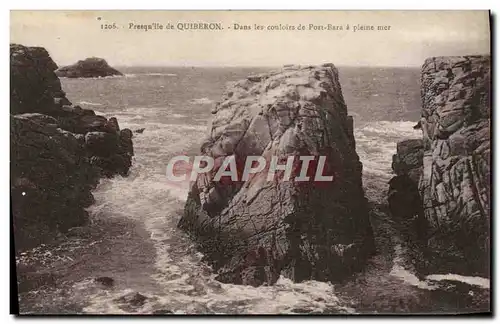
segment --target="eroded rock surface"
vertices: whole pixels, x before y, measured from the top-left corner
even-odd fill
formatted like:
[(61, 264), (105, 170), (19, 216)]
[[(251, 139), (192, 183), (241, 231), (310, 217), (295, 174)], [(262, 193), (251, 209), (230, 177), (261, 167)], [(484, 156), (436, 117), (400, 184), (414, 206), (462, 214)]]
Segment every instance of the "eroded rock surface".
[(423, 65), (421, 78), (423, 111), (421, 120), (424, 144), (423, 172), (419, 185), (420, 192), (424, 203), (425, 215), (434, 232), (429, 241), (430, 247), (437, 252), (438, 257), (452, 264), (459, 264), (467, 272), (487, 274), (489, 268), (490, 206), (491, 159), (490, 144), (490, 69), (491, 62), (489, 56), (467, 56), (465, 57), (439, 57), (427, 59)]
[(397, 153), (393, 155), (393, 159), (392, 168), (396, 175), (401, 175), (406, 174), (416, 183), (418, 183), (420, 176), (422, 172), (423, 160), (423, 139), (411, 139), (403, 141), (397, 143)]
[[(320, 66), (301, 67), (289, 66), (280, 71), (251, 76), (228, 86), (220, 102), (214, 108), (211, 130), (201, 147), (201, 153), (214, 158), (218, 167), (225, 156), (234, 156), (240, 171), (247, 156), (253, 155), (262, 156), (268, 161), (274, 156), (278, 156), (282, 165), (288, 156), (310, 155), (327, 157), (325, 175), (333, 175), (334, 181), (325, 183), (285, 181), (267, 181), (267, 168), (245, 181), (213, 181), (214, 172), (198, 176), (190, 191), (179, 227), (191, 233), (208, 259), (218, 271), (220, 281), (252, 285), (273, 284), (281, 274), (298, 281), (310, 279), (325, 280), (338, 280), (361, 268), (373, 249), (373, 240), (361, 180), (362, 167), (355, 149), (352, 117), (348, 116), (339, 82), (337, 69), (331, 64)], [(299, 164), (293, 164), (294, 173), (301, 168)]]
[[(426, 224), (420, 228), (418, 235), (426, 239), (421, 245), (426, 252), (425, 259), (429, 271), (441, 273), (458, 273), (488, 276), (490, 240), (490, 183), (491, 179), (490, 124), (490, 56), (465, 56), (463, 57), (436, 57), (427, 59), (423, 65), (421, 77), (422, 117), (419, 123), (423, 133), (422, 142), (415, 140), (398, 143), (398, 151), (394, 158), (393, 169), (398, 176), (391, 180), (389, 201), (400, 208), (391, 207), (391, 213), (398, 214), (405, 204), (409, 213), (415, 214), (419, 209), (407, 201), (421, 200)], [(402, 177), (406, 177), (411, 180), (407, 191), (400, 184), (406, 181)], [(394, 185), (399, 186), (399, 198), (395, 199)], [(418, 183), (418, 194), (414, 189), (413, 183)]]
[(61, 88), (61, 83), (53, 71), (58, 68), (44, 48), (10, 44), (11, 112), (11, 199), (17, 250), (40, 243), (54, 233), (67, 231), (71, 227), (80, 226), (86, 223), (88, 216), (84, 208), (94, 203), (91, 191), (101, 176), (127, 175), (132, 162), (133, 151), (132, 132), (127, 129), (120, 130), (116, 119), (96, 115), (94, 111), (72, 105)]

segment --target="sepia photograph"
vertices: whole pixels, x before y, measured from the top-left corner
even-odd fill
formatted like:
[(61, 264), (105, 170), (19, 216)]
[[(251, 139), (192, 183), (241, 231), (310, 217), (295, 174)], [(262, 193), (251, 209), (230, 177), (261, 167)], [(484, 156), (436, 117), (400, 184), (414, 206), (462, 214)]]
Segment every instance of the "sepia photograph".
[(302, 315), (492, 315), (491, 295), (492, 189), (491, 154), (492, 16), (489, 10), (394, 10), (390, 11), (276, 10), (11, 10), (10, 15), (10, 171), (11, 313), (18, 315)]

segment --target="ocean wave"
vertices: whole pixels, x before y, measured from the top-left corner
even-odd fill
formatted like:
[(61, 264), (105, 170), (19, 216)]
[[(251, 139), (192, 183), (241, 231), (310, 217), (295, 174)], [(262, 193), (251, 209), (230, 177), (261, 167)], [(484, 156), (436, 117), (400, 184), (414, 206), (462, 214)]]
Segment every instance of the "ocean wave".
[(80, 101), (78, 104), (82, 105), (93, 106), (101, 106), (104, 104), (98, 103), (96, 103), (84, 101)]
[(477, 286), (484, 289), (490, 289), (490, 279), (474, 276), (466, 276), (455, 274), (448, 273), (450, 274), (433, 274), (426, 276), (426, 280), (439, 281), (445, 281), (443, 280), (452, 281), (458, 281), (472, 285)]
[[(400, 242), (394, 245), (394, 253), (393, 266), (391, 270), (390, 275), (400, 279), (405, 283), (409, 285), (417, 287), (421, 289), (434, 290), (439, 286), (433, 285), (426, 281), (422, 281), (411, 271), (407, 269), (406, 263), (409, 263), (405, 259), (407, 253), (402, 246)], [(398, 240), (397, 238), (394, 239)]]
[(62, 79), (69, 79), (86, 80), (88, 79), (95, 80), (109, 79), (122, 78), (127, 77), (127, 75), (125, 74), (123, 75), (114, 75), (102, 77), (81, 77), (75, 78), (61, 77), (58, 78)]
[(171, 73), (161, 73), (154, 72), (150, 73), (145, 73), (141, 75), (154, 76), (168, 76), (173, 77), (177, 76), (177, 74)]
[(212, 104), (214, 101), (208, 98), (204, 97), (205, 98), (194, 99), (190, 100), (190, 103), (193, 104), (200, 104), (198, 105), (207, 104)]
[(417, 123), (413, 121), (377, 121), (375, 122), (371, 122), (355, 130), (356, 133), (360, 133), (365, 135), (369, 134), (373, 134), (380, 135), (385, 137), (390, 136), (394, 136), (401, 139), (410, 138), (421, 138), (422, 134), (420, 130), (413, 129), (413, 127)]

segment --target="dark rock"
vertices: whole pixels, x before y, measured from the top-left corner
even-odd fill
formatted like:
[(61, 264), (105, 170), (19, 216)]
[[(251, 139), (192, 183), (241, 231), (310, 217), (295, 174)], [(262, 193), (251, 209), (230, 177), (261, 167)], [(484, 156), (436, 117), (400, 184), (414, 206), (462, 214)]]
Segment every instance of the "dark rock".
[(114, 279), (110, 277), (102, 276), (103, 277), (99, 277), (95, 278), (95, 282), (101, 284), (106, 287), (110, 287), (114, 286)]
[(404, 237), (424, 252), (427, 247), (427, 240), (429, 233), (429, 225), (424, 215), (422, 199), (420, 197), (417, 184), (407, 174), (403, 174), (393, 177), (389, 182), (388, 202), (392, 218), (396, 223), (402, 237)]
[(112, 132), (116, 133), (120, 131), (120, 128), (117, 120), (115, 117), (111, 117), (107, 122), (106, 124), (106, 128), (110, 131), (108, 132)]
[(165, 309), (159, 309), (161, 310), (156, 310), (151, 313), (155, 315), (170, 314), (174, 314), (171, 310)]
[(90, 109), (82, 109), (82, 114), (86, 116), (94, 116), (96, 115), (94, 111)]
[(392, 169), (397, 175), (408, 174), (412, 180), (416, 183), (418, 183), (423, 163), (423, 139), (411, 139), (397, 143), (397, 153), (393, 156)]
[[(397, 218), (409, 218), (416, 215), (413, 233), (418, 236), (419, 248), (424, 250), (424, 258), (417, 258), (417, 263), (426, 267), (426, 272), (441, 273), (459, 273), (470, 275), (489, 276), (490, 252), (490, 196), (491, 170), (490, 131), (490, 56), (465, 56), (463, 57), (436, 57), (427, 59), (422, 68), (421, 76), (422, 116), (420, 124), (423, 135), (423, 141), (404, 141), (398, 144), (398, 153), (394, 156), (393, 169), (398, 176), (391, 180), (389, 200), (392, 215)], [(403, 224), (404, 231), (411, 231), (411, 225)], [(422, 212), (415, 202), (421, 200)], [(418, 182), (418, 192), (414, 189)]]
[[(487, 56), (466, 56), (462, 57), (438, 57), (427, 59), (422, 68), (421, 78), (423, 111), (422, 126), (424, 145), (423, 169), (419, 190), (424, 203), (424, 214), (430, 225), (428, 244), (430, 249), (434, 253), (433, 260), (442, 260), (438, 263), (434, 262), (434, 270), (440, 272), (462, 273), (472, 275), (489, 276), (490, 225), (491, 196), (490, 110), (491, 58)], [(437, 87), (438, 80), (446, 80), (443, 87)]]
[(21, 114), (17, 115), (18, 118), (27, 119), (38, 124), (43, 125), (52, 125), (56, 126), (58, 125), (58, 121), (54, 118), (47, 115), (36, 113), (24, 113), (26, 114)]
[(129, 154), (132, 156), (134, 155), (132, 138), (133, 134), (131, 130), (126, 128), (122, 130), (121, 130), (119, 135), (121, 152)]
[(75, 78), (91, 78), (113, 76), (122, 76), (123, 74), (117, 70), (109, 66), (105, 59), (93, 57), (81, 60), (74, 64), (68, 66), (62, 67), (56, 70), (56, 75), (60, 77)]
[(413, 129), (417, 129), (415, 130), (421, 129), (421, 121), (417, 121), (419, 122), (414, 126), (413, 125)]
[(17, 278), (18, 292), (21, 293), (30, 291), (37, 290), (43, 287), (56, 287), (59, 279), (57, 275), (51, 272), (42, 272), (34, 270), (30, 271), (24, 271), (18, 268), (17, 273)]
[(90, 115), (84, 115), (77, 120), (76, 119), (75, 131), (73, 132), (83, 134), (90, 132), (105, 132), (109, 129), (106, 127), (108, 120), (104, 116)]
[(88, 132), (85, 136), (85, 141), (86, 147), (90, 154), (95, 156), (104, 157), (109, 157), (115, 155), (118, 151), (119, 139), (117, 134), (114, 134), (102, 132)]
[(60, 79), (54, 73), (58, 66), (53, 62), (48, 53), (44, 48), (38, 47), (27, 47), (16, 44), (10, 44), (10, 105), (11, 113), (15, 114), (33, 112), (46, 114), (55, 110), (68, 102), (63, 91), (61, 89)]
[(71, 227), (80, 226), (87, 222), (88, 216), (84, 208), (88, 206), (90, 191), (97, 182), (98, 175), (89, 163), (86, 152), (73, 135), (56, 128), (51, 124), (40, 123), (39, 116), (35, 116), (33, 121), (25, 115), (11, 116), (11, 188), (12, 210), (15, 232), (16, 249), (39, 243), (43, 236), (54, 231), (60, 231), (64, 232)]
[(65, 233), (67, 237), (84, 238), (90, 238), (92, 234), (88, 227), (83, 227), (85, 226), (81, 227), (75, 227), (68, 229), (69, 230)]
[(243, 79), (228, 87), (221, 101), (214, 109), (210, 138), (202, 144), (201, 153), (216, 158), (216, 162), (233, 154), (241, 167), (248, 155), (271, 156), (324, 155), (328, 162), (326, 174), (334, 176), (334, 180), (323, 185), (313, 182), (267, 182), (267, 171), (257, 173), (253, 179), (246, 182), (220, 182), (212, 180), (213, 174), (200, 175), (190, 191), (179, 227), (191, 234), (216, 270), (220, 281), (251, 285), (274, 284), (281, 274), (298, 281), (312, 279), (326, 281), (339, 280), (360, 269), (373, 251), (373, 238), (361, 181), (361, 164), (354, 145), (352, 127), (343, 98), (336, 68), (332, 65), (304, 68), (291, 66), (279, 72)]
[(134, 130), (135, 133), (142, 134), (144, 132), (145, 128), (142, 128)]
[[(11, 98), (11, 195), (16, 249), (21, 250), (51, 239), (58, 233), (86, 224), (89, 218), (85, 208), (91, 205), (94, 201), (91, 191), (98, 182), (100, 176), (112, 177), (117, 174), (126, 176), (132, 163), (133, 149), (130, 130), (121, 132), (116, 118), (107, 119), (103, 116), (96, 116), (95, 111), (83, 109), (79, 106), (73, 106), (62, 91), (59, 79), (54, 72), (58, 68), (44, 48), (10, 44)], [(70, 230), (69, 236), (73, 235), (74, 230)]]

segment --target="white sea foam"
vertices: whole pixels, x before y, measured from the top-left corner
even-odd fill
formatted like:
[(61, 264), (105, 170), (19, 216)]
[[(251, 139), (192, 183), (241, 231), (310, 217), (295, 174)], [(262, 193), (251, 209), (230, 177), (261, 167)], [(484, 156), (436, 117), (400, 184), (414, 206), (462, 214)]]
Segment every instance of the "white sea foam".
[(429, 283), (425, 281), (421, 281), (412, 271), (407, 269), (408, 266), (405, 263), (404, 256), (405, 258), (405, 252), (400, 242), (394, 245), (394, 253), (393, 266), (389, 274), (400, 279), (405, 283), (409, 285), (424, 289), (430, 290), (434, 290), (438, 287)]
[(455, 274), (448, 273), (450, 274), (433, 274), (426, 277), (427, 280), (440, 281), (446, 280), (453, 281), (458, 281), (486, 289), (490, 289), (490, 279), (474, 276), (466, 276)]
[(104, 104), (98, 103), (96, 103), (84, 101), (80, 101), (78, 104), (82, 105), (93, 106), (101, 106)]
[(213, 102), (213, 100), (208, 99), (210, 98), (203, 97), (205, 98), (194, 99), (190, 100), (190, 103), (195, 104), (200, 104), (198, 105), (207, 104), (212, 104)]
[(62, 79), (70, 79), (85, 80), (89, 80), (87, 79), (94, 80), (100, 80), (109, 79), (122, 78), (128, 76), (125, 74), (123, 75), (114, 75), (102, 77), (81, 77), (75, 78), (61, 77), (58, 78)]
[(177, 74), (171, 73), (163, 73), (154, 72), (150, 73), (145, 73), (142, 75), (153, 76), (168, 76), (173, 77), (177, 76)]

